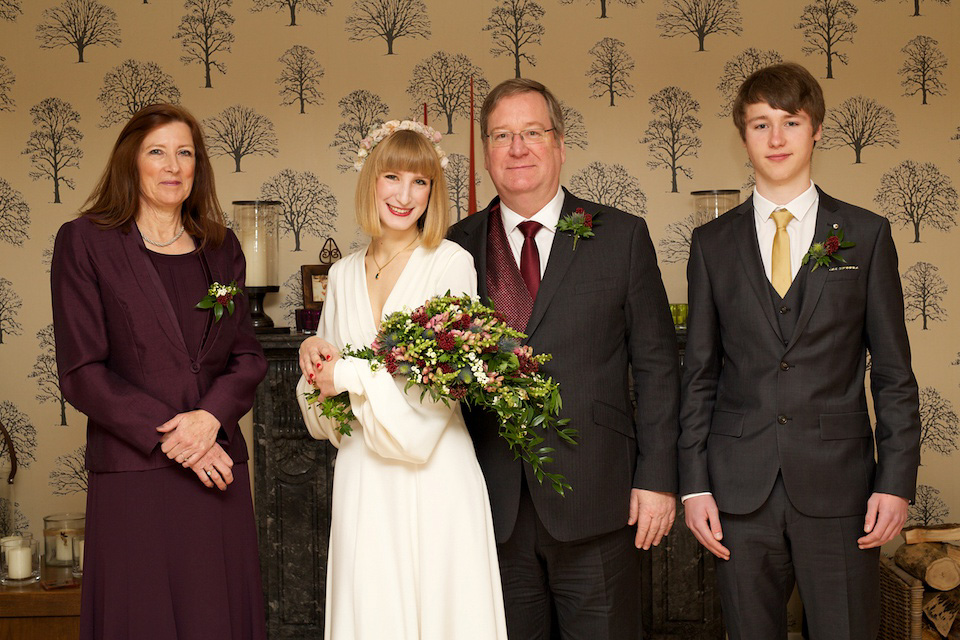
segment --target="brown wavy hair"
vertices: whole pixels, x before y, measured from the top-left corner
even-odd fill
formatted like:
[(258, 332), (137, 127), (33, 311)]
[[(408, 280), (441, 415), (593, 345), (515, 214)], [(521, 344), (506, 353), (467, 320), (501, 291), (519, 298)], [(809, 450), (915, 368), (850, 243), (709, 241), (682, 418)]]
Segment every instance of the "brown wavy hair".
[(764, 102), (774, 109), (779, 109), (794, 115), (803, 111), (809, 116), (814, 133), (818, 130), (823, 121), (825, 113), (825, 104), (821, 86), (809, 71), (797, 63), (788, 62), (761, 68), (750, 75), (741, 85), (732, 107), (733, 120), (739, 132), (741, 139), (745, 139), (746, 120), (746, 110), (749, 105)]
[(175, 122), (185, 123), (190, 129), (195, 150), (195, 174), (191, 192), (181, 206), (181, 218), (185, 231), (198, 240), (199, 249), (209, 244), (214, 247), (221, 245), (225, 234), (224, 217), (216, 193), (214, 176), (201, 127), (195, 117), (182, 107), (170, 104), (155, 104), (143, 108), (132, 116), (119, 134), (100, 180), (84, 204), (80, 216), (88, 216), (105, 229), (121, 228), (128, 233), (139, 212), (141, 199), (138, 159), (141, 146), (146, 136), (158, 127)]

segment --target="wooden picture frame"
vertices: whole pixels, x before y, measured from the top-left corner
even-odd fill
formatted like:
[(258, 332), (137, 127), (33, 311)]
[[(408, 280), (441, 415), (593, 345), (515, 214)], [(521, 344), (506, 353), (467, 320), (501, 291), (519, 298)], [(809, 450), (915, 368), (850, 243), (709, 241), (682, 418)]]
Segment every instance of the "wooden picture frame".
[(328, 272), (331, 265), (327, 264), (319, 265), (302, 265), (301, 270), (303, 289), (303, 304), (305, 309), (321, 309), (325, 298), (326, 292)]

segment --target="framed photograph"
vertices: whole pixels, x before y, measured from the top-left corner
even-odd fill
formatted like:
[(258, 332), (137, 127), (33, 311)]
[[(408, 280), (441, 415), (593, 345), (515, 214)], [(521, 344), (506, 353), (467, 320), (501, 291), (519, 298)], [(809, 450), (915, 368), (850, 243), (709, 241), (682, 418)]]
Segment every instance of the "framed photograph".
[(303, 304), (305, 309), (321, 309), (323, 301), (325, 300), (328, 277), (328, 272), (331, 265), (302, 265), (301, 270), (303, 286)]

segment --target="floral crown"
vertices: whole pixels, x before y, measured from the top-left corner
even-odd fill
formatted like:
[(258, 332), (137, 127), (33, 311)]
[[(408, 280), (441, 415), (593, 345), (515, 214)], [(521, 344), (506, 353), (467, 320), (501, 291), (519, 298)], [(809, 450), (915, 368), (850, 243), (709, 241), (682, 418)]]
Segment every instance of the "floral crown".
[(431, 142), (438, 156), (442, 168), (446, 168), (448, 161), (446, 154), (439, 145), (442, 135), (431, 127), (412, 120), (391, 120), (371, 129), (368, 135), (360, 143), (357, 155), (357, 159), (354, 164), (355, 170), (360, 171), (367, 157), (376, 145), (390, 135), (400, 130), (411, 130), (420, 134)]

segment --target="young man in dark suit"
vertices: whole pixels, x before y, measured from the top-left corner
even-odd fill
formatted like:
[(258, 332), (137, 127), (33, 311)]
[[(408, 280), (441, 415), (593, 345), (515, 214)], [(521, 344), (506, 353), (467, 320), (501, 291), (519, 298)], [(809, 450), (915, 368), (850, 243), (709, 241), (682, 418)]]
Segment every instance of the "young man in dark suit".
[[(577, 198), (560, 187), (560, 171), (565, 158), (563, 120), (558, 101), (541, 83), (517, 78), (500, 84), (486, 98), (481, 113), (485, 165), (499, 194), (486, 209), (459, 222), (448, 235), (475, 256), (481, 299), (490, 299), (512, 326), (526, 333), (535, 352), (554, 355), (541, 371), (561, 383), (562, 414), (579, 433), (578, 445), (571, 445), (548, 433), (545, 445), (556, 449), (550, 468), (563, 474), (572, 486), (564, 498), (538, 482), (498, 439), (496, 417), (468, 413), (467, 419), (489, 491), (498, 545), (509, 636), (525, 640), (550, 638), (550, 606), (554, 602), (562, 639), (635, 640), (638, 636), (638, 547), (655, 546), (670, 529), (675, 514), (677, 421), (679, 382), (676, 338), (651, 240), (644, 219)], [(594, 218), (593, 237), (576, 237), (556, 229), (559, 220), (580, 210)]]
[[(821, 133), (825, 106), (818, 82), (800, 65), (787, 63), (760, 69), (743, 82), (732, 112), (757, 178), (753, 196), (736, 208), (694, 231), (688, 268), (690, 306), (681, 409), (680, 476), (686, 523), (700, 542), (716, 556), (724, 620), (731, 640), (786, 638), (786, 602), (798, 583), (813, 640), (875, 639), (879, 622), (878, 548), (899, 533), (914, 495), (919, 457), (918, 389), (911, 365), (895, 246), (887, 219), (830, 197), (811, 182), (811, 156)], [(866, 353), (873, 357), (870, 377), (877, 431), (871, 429), (864, 384)]]

